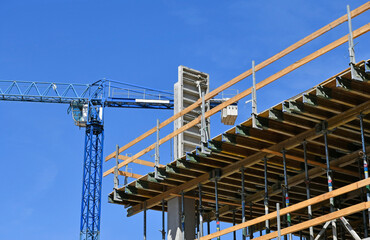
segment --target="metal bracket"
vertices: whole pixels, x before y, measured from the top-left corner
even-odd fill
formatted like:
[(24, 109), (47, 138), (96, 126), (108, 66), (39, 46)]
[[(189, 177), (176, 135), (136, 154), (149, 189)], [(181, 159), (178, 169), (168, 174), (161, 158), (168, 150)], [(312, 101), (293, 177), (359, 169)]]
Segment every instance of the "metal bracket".
[(359, 79), (353, 79), (355, 80), (366, 81), (370, 81), (370, 72), (367, 72), (366, 69), (367, 65), (366, 67), (366, 61), (365, 64), (365, 70), (363, 70), (357, 66), (355, 65), (353, 65), (354, 71), (355, 69), (357, 76), (358, 74)]
[(214, 182), (217, 178), (218, 181), (221, 177), (221, 169), (217, 168), (218, 169), (214, 169), (210, 172), (209, 173), (210, 179), (209, 177), (210, 181)]
[(123, 199), (121, 195), (119, 190), (115, 188), (113, 190), (113, 200), (116, 201), (123, 201)]
[(327, 131), (328, 125), (327, 121), (322, 121), (322, 122), (317, 124), (315, 127), (316, 133), (320, 134), (321, 133), (325, 133), (323, 132)]
[(370, 61), (369, 60), (365, 62), (365, 64), (364, 69), (365, 67), (365, 72), (366, 74), (370, 74)]

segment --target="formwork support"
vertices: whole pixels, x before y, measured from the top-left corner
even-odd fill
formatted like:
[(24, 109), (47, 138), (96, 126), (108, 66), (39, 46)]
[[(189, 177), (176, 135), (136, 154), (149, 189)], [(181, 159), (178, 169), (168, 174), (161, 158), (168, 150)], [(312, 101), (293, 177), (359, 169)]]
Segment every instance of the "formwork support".
[[(233, 223), (232, 223), (234, 227), (235, 225), (235, 215), (236, 211), (234, 208), (233, 213)], [(236, 231), (234, 231), (233, 234), (233, 240), (236, 240)]]
[[(243, 167), (240, 169), (241, 173), (241, 194), (242, 212), (242, 222), (245, 222), (245, 168)], [(242, 240), (245, 240), (246, 238), (246, 230), (247, 229), (243, 228), (242, 233)]]
[[(254, 229), (253, 225), (249, 227), (249, 239), (253, 239), (254, 235), (253, 236)], [(253, 205), (251, 202), (250, 205), (250, 219), (253, 219), (252, 211), (252, 207)]]
[[(220, 231), (219, 213), (218, 198), (218, 177), (215, 177), (214, 182), (215, 180), (215, 201), (216, 207), (215, 205), (216, 211), (215, 209), (216, 221), (216, 230), (219, 231)], [(220, 237), (217, 237), (217, 240), (220, 240)]]
[[(283, 183), (282, 185), (282, 201), (281, 199), (282, 204), (282, 208), (285, 208), (286, 207), (285, 196), (285, 188)], [(285, 215), (282, 220), (283, 221), (282, 224), (283, 227), (287, 227), (287, 215)], [(284, 240), (287, 240), (288, 239), (288, 235), (284, 235)], [(281, 181), (280, 178), (279, 181)]]
[(278, 238), (276, 239), (281, 240), (281, 223), (280, 219), (281, 221), (280, 216), (280, 204), (278, 203), (276, 203), (277, 220), (277, 226)]
[(181, 194), (181, 236), (182, 240), (185, 240), (185, 208), (184, 203), (185, 205), (184, 200), (185, 200), (184, 197), (184, 191), (182, 191)]
[(144, 206), (143, 217), (143, 239), (146, 240), (146, 216), (147, 218), (146, 213), (146, 209), (147, 211), (146, 206), (146, 202), (144, 202)]
[(162, 200), (162, 228), (161, 232), (162, 236), (162, 240), (165, 240), (166, 235), (165, 226), (165, 202), (163, 198)]
[[(286, 162), (286, 150), (284, 149), (282, 150), (283, 160), (284, 176), (285, 200), (285, 207), (289, 207), (289, 195), (288, 188), (289, 190), (288, 184), (288, 180)], [(291, 216), (289, 212), (286, 216), (287, 220), (287, 226), (290, 227), (291, 225)], [(288, 236), (289, 240), (292, 240), (292, 234), (288, 234)]]
[[(367, 221), (366, 210), (363, 210), (362, 213), (363, 222), (364, 232), (364, 238), (368, 237), (368, 232)], [(359, 179), (361, 179), (363, 178), (362, 174), (361, 163), (362, 158), (361, 160), (359, 157), (358, 162), (358, 167), (359, 175)], [(362, 202), (364, 201), (364, 197), (365, 193), (363, 188), (361, 188), (361, 191), (360, 198)]]
[[(361, 132), (362, 149), (362, 153), (364, 172), (364, 177), (365, 179), (369, 177), (368, 170), (368, 162), (366, 149), (366, 145), (364, 132), (363, 119), (363, 114), (360, 114), (359, 116)], [(368, 184), (366, 187), (366, 195), (367, 201), (370, 201), (370, 187)], [(370, 209), (368, 209), (369, 225), (370, 227)], [(366, 233), (367, 231), (367, 227), (365, 229)]]
[[(310, 181), (308, 173), (307, 155), (307, 143), (305, 139), (303, 142), (304, 158), (305, 176), (306, 190), (307, 200), (310, 199)], [(312, 209), (310, 204), (307, 208), (308, 215), (308, 219), (311, 220), (312, 218)], [(314, 236), (313, 227), (310, 227), (309, 230), (309, 239), (312, 240), (314, 239)]]
[[(327, 171), (328, 189), (330, 193), (333, 189), (332, 170), (331, 172), (330, 166), (330, 162), (328, 144), (328, 140), (327, 138), (328, 132), (326, 129), (325, 122), (323, 122), (323, 127), (324, 131), (323, 136), (324, 134), (325, 150), (326, 161), (327, 167)], [(332, 225), (332, 228), (333, 240), (337, 240), (337, 230), (336, 221), (335, 219), (331, 221)], [(330, 198), (330, 212), (334, 212), (335, 211), (334, 207), (334, 198)]]
[[(196, 218), (195, 221), (195, 229), (196, 229), (195, 233), (196, 239), (199, 239), (199, 225), (200, 221), (199, 217), (200, 219), (199, 212), (199, 206), (198, 207), (195, 211), (196, 215), (195, 213), (196, 216), (194, 217)], [(199, 202), (197, 203), (199, 204)]]
[(207, 234), (210, 234), (211, 233), (210, 228), (210, 223), (211, 222), (207, 221)]
[[(264, 157), (264, 190), (265, 190), (264, 197), (264, 202), (265, 214), (266, 216), (269, 212), (269, 210), (268, 203), (269, 205), (268, 190), (268, 185), (267, 168), (267, 157)], [(265, 223), (266, 234), (270, 233), (269, 220), (266, 220)]]
[[(300, 240), (303, 240), (302, 230), (299, 231), (299, 236)], [(298, 217), (298, 222), (301, 223), (301, 216)]]
[(199, 196), (199, 202), (198, 206), (199, 216), (199, 227), (198, 238), (203, 236), (203, 215), (202, 198), (202, 185), (200, 184), (198, 184), (199, 194), (198, 192)]

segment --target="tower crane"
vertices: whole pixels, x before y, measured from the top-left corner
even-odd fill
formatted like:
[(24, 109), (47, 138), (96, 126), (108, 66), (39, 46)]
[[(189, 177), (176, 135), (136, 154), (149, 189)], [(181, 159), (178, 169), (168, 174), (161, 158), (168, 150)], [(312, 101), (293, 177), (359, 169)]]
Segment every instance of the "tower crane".
[[(0, 101), (36, 102), (65, 104), (69, 105), (68, 112), (71, 114), (76, 125), (85, 129), (84, 157), (80, 230), (80, 240), (98, 240), (100, 235), (101, 198), (102, 180), (103, 147), (104, 131), (104, 107), (124, 108), (153, 109), (174, 109), (174, 98), (173, 93), (143, 87), (132, 84), (103, 79), (90, 84), (78, 84), (46, 82), (34, 82), (7, 80), (0, 80)], [(223, 101), (214, 99), (211, 102), (211, 108), (219, 104)]]
[(0, 80), (0, 101), (35, 102), (69, 104), (68, 113), (71, 113), (74, 121), (77, 126), (85, 128), (85, 135), (82, 194), (80, 230), (80, 240), (99, 240), (100, 230), (101, 202), (102, 176), (103, 148), (104, 130), (104, 107), (128, 108), (173, 109), (174, 103), (172, 93), (109, 80), (100, 80), (91, 84), (79, 84), (44, 82), (36, 82), (16, 81)]

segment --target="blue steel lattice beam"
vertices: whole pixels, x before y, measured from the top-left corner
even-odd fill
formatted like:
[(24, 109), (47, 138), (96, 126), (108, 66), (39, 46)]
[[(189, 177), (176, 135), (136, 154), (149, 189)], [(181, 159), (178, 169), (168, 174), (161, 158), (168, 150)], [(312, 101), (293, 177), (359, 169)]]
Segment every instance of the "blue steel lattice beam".
[[(41, 82), (33, 82), (6, 80), (0, 80), (0, 101), (42, 102), (45, 103), (55, 103), (70, 104), (76, 102), (86, 104), (90, 101), (96, 105), (104, 105), (104, 107), (135, 108), (173, 109), (174, 103), (172, 93), (146, 88), (142, 88), (135, 85), (106, 80), (100, 80), (92, 84), (77, 84), (63, 83)], [(105, 97), (103, 101), (103, 96)]]

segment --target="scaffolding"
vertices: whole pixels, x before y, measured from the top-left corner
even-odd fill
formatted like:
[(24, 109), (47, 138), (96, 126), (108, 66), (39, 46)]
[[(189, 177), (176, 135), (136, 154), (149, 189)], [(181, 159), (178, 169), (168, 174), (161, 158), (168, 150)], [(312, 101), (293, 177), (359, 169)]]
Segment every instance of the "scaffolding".
[[(299, 95), (276, 105), (260, 113), (254, 113), (250, 119), (209, 140), (203, 148), (197, 148), (181, 157), (165, 165), (156, 166), (156, 174), (151, 172), (122, 187), (115, 187), (115, 191), (108, 196), (110, 202), (128, 207), (128, 217), (149, 209), (162, 211), (164, 220), (164, 212), (168, 211), (168, 201), (176, 197), (181, 198), (181, 219), (185, 218), (184, 203), (185, 199), (192, 199), (195, 203), (196, 226), (186, 226), (182, 221), (182, 230), (190, 228), (194, 231), (194, 237), (203, 240), (217, 238), (232, 232), (242, 230), (242, 239), (251, 239), (257, 231), (260, 236), (253, 239), (270, 239), (277, 238), (292, 239), (293, 235), (312, 240), (322, 237), (329, 239), (367, 238), (370, 221), (370, 191), (368, 175), (368, 160), (367, 153), (370, 149), (366, 144), (370, 139), (370, 65), (370, 61), (354, 62), (353, 39), (370, 31), (370, 23), (352, 32), (350, 23), (350, 34), (344, 36), (269, 77), (204, 113), (204, 117), (209, 117), (226, 107), (287, 74), (339, 46), (349, 41), (350, 67)], [(322, 28), (274, 56), (259, 64), (216, 89), (208, 93), (193, 104), (126, 145), (106, 157), (106, 161), (114, 158), (124, 160), (105, 172), (104, 176), (111, 174), (124, 175), (119, 169), (132, 162), (140, 163), (138, 158), (201, 121), (200, 117), (183, 126), (155, 143), (130, 157), (123, 157), (121, 153), (160, 129), (199, 106), (222, 91), (339, 25), (370, 9), (370, 1), (361, 6)], [(216, 222), (216, 232), (210, 234), (209, 225), (212, 220)], [(222, 229), (221, 222), (233, 223), (233, 227)], [(203, 223), (207, 223), (208, 229), (207, 236), (203, 231)], [(163, 240), (165, 230), (163, 224), (162, 235)]]

